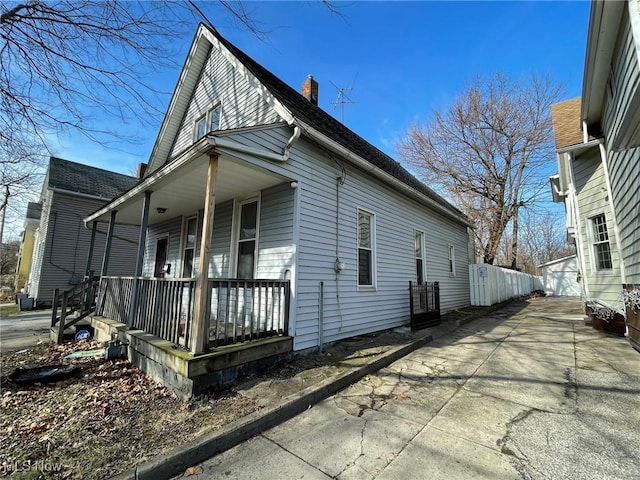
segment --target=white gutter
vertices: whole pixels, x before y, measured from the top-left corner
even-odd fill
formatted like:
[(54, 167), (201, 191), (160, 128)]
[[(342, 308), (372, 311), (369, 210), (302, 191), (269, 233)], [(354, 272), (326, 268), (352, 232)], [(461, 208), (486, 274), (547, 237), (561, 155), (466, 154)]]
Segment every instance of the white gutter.
[(203, 154), (211, 150), (210, 145), (204, 141), (200, 141), (191, 148), (185, 151), (165, 166), (155, 171), (140, 183), (121, 196), (108, 203), (107, 205), (88, 216), (84, 220), (85, 226), (89, 223), (117, 208), (119, 206), (140, 195), (144, 195), (144, 192), (150, 189), (159, 179), (194, 160), (199, 154)]
[[(568, 153), (578, 153), (589, 148), (599, 146), (603, 141), (603, 139), (593, 139), (595, 140), (588, 141), (584, 143), (581, 143), (560, 148), (555, 151), (559, 154)], [(588, 133), (584, 134), (588, 137)], [(585, 128), (585, 132), (587, 131)]]
[(569, 183), (569, 188), (576, 221), (575, 227), (576, 229), (575, 237), (576, 241), (576, 251), (578, 260), (580, 264), (582, 280), (581, 285), (585, 298), (590, 298), (588, 275), (590, 275), (590, 271), (588, 271), (585, 259), (585, 252), (583, 243), (582, 224), (578, 202), (577, 194), (575, 188), (574, 156), (571, 152), (569, 160), (569, 167), (568, 172), (570, 176)]
[(357, 155), (312, 127), (297, 119), (296, 123), (301, 126), (309, 135), (317, 141), (327, 146), (332, 150), (341, 155), (347, 158), (362, 169), (369, 171), (379, 178), (408, 194), (427, 203), (431, 207), (443, 214), (460, 222), (469, 227), (474, 226), (461, 216), (456, 214), (431, 198), (419, 192), (363, 158)]
[(581, 109), (582, 120), (592, 124), (599, 120), (611, 66), (611, 60), (618, 35), (622, 16), (628, 2), (616, 1), (594, 0), (591, 5), (589, 24), (587, 32), (587, 44), (583, 82)]
[(564, 201), (562, 197), (566, 197), (566, 192), (561, 191), (555, 181), (559, 184), (560, 178), (559, 174), (555, 174), (551, 176), (550, 175), (549, 179), (552, 189), (552, 198), (555, 203), (559, 203)]
[(301, 127), (295, 126), (292, 136), (290, 137), (285, 146), (281, 155), (270, 151), (250, 147), (224, 137), (211, 136), (207, 138), (209, 145), (216, 149), (220, 148), (227, 149), (251, 155), (265, 159), (282, 163), (288, 161), (290, 156), (290, 151), (293, 145), (301, 135)]
[(99, 200), (107, 202), (113, 199), (112, 198), (97, 196), (99, 195), (95, 195), (72, 191), (55, 187), (47, 189), (53, 192), (74, 196), (91, 199)]

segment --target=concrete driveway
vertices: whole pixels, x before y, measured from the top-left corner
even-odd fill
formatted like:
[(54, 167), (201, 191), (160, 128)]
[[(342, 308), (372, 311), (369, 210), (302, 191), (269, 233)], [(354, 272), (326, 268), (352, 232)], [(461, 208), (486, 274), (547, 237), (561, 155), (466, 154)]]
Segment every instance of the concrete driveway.
[(510, 306), (438, 338), (429, 344), (290, 420), (202, 464), (203, 472), (192, 479), (329, 479), (605, 479), (637, 478), (640, 471), (640, 358), (625, 339), (607, 336), (584, 325), (578, 302), (565, 299), (545, 298)]
[(33, 346), (40, 343), (49, 341), (49, 329), (51, 321), (51, 310), (37, 311), (25, 312), (10, 316), (0, 316), (0, 352), (19, 350)]

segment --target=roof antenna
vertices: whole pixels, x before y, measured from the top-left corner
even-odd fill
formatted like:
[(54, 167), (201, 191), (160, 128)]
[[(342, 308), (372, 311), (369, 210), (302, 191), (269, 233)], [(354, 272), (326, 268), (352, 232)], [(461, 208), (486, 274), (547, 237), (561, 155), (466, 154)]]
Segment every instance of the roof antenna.
[[(346, 93), (353, 91), (353, 86), (346, 88), (341, 88), (336, 85), (331, 81), (329, 82), (338, 90), (338, 94), (336, 100), (332, 103), (335, 109), (339, 105), (341, 105), (341, 122), (344, 123), (344, 104), (353, 104), (356, 102), (350, 98)], [(355, 76), (354, 78), (354, 82), (352, 82), (352, 86), (355, 82)]]

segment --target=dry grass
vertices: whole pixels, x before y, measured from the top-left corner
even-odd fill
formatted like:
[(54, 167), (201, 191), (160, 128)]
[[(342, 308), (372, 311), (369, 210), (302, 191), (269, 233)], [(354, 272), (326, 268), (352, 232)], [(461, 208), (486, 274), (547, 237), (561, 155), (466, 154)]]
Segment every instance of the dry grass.
[[(0, 402), (0, 476), (14, 474), (11, 478), (102, 479), (126, 470), (145, 460), (220, 427), (255, 410), (255, 402), (232, 392), (203, 397), (185, 404), (164, 387), (152, 381), (139, 370), (123, 360), (111, 361), (86, 359), (73, 361), (81, 370), (72, 377), (56, 383), (21, 386), (3, 380)], [(96, 343), (86, 342), (79, 345), (65, 346), (50, 345), (36, 347), (24, 353), (4, 353), (0, 358), (0, 365), (3, 375), (9, 374), (17, 367), (71, 362), (61, 358), (72, 350), (98, 348)]]

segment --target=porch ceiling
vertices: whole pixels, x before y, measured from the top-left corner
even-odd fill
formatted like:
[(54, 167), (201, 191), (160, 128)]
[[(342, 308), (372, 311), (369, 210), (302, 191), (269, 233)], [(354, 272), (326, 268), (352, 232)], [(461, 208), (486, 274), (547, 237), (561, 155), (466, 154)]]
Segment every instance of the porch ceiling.
[[(169, 173), (160, 177), (143, 190), (139, 186), (124, 194), (122, 198), (132, 195), (124, 200), (114, 199), (112, 209), (117, 210), (116, 223), (140, 225), (145, 190), (152, 191), (149, 212), (149, 225), (178, 216), (194, 214), (198, 209), (204, 208), (209, 156), (205, 154), (197, 156), (192, 160)], [(237, 197), (247, 197), (259, 191), (286, 181), (286, 178), (228, 156), (220, 155), (216, 185), (216, 205)], [(90, 220), (109, 222), (109, 212), (105, 209), (96, 217)], [(163, 213), (158, 213), (159, 208), (167, 210)]]

